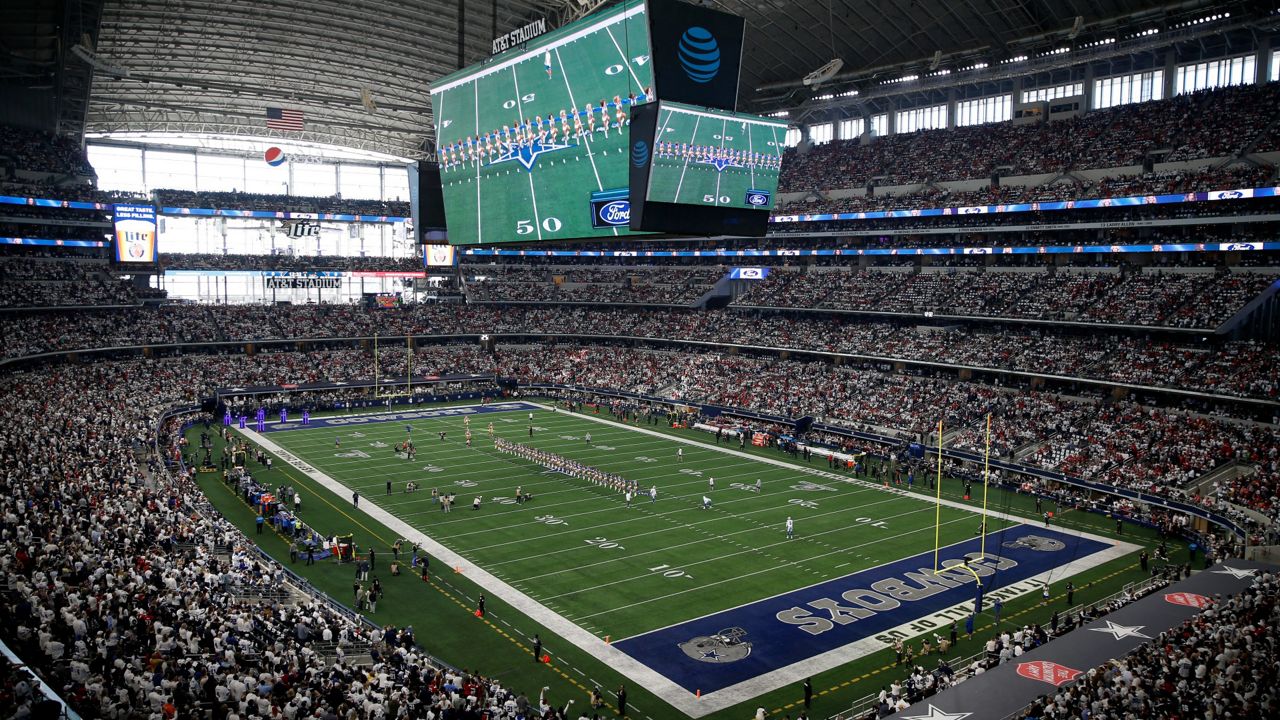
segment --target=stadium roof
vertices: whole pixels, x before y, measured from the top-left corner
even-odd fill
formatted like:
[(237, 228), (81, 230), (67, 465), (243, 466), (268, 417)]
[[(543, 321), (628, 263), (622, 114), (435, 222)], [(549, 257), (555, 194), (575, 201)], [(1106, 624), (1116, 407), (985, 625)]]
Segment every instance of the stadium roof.
[[(432, 137), (428, 82), (488, 56), (492, 37), (543, 15), (556, 25), (612, 0), (302, 0), (103, 0), (101, 31), (92, 58), (96, 70), (84, 129), (94, 133), (170, 133), (288, 138), (404, 157), (418, 157)], [(844, 59), (844, 69), (828, 88), (864, 87), (914, 67), (927, 68), (937, 52), (946, 66), (1037, 53), (1071, 41), (1079, 45), (1127, 28), (1163, 27), (1219, 9), (1249, 7), (1243, 0), (1189, 0), (1172, 5), (1164, 0), (853, 0), (701, 0), (705, 3), (745, 16), (748, 27), (740, 95), (744, 109), (761, 112), (796, 105), (809, 97), (800, 79), (835, 56)], [(268, 106), (303, 111), (303, 131), (268, 129), (266, 122)]]

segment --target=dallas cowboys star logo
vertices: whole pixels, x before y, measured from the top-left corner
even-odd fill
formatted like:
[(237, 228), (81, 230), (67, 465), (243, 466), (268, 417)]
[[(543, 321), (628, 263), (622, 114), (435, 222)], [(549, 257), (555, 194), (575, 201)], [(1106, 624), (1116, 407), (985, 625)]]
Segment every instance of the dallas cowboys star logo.
[(722, 656), (714, 649), (702, 653), (702, 657), (705, 659), (717, 659)]
[(538, 158), (542, 154), (577, 146), (564, 143), (550, 143), (535, 139), (528, 145), (519, 145), (509, 142), (502, 142), (503, 152), (488, 164), (493, 165), (514, 160), (523, 165), (527, 170), (531, 170)]
[(1108, 620), (1105, 628), (1090, 628), (1091, 631), (1111, 634), (1115, 640), (1119, 640), (1128, 637), (1136, 637), (1150, 639), (1151, 636), (1138, 632), (1146, 626), (1126, 626), (1120, 625)]
[(723, 158), (712, 158), (710, 159), (704, 159), (700, 161), (704, 164), (709, 164), (715, 167), (717, 172), (721, 172), (727, 167), (742, 167), (739, 163), (734, 160)]
[(927, 715), (905, 716), (901, 720), (963, 720), (974, 713), (969, 712), (949, 713), (939, 709), (935, 706), (929, 703)]
[(1221, 570), (1210, 571), (1214, 574), (1228, 574), (1237, 579), (1241, 579), (1254, 577), (1255, 569), (1240, 569), (1227, 566), (1223, 566)]

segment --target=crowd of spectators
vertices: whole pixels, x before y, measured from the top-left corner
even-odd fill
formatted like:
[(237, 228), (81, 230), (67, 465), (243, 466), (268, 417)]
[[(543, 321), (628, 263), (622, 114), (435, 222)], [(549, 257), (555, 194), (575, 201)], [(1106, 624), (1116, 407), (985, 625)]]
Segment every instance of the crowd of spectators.
[(1280, 617), (1280, 584), (1273, 573), (1261, 573), (1244, 592), (1216, 601), (1193, 618), (1143, 644), (1129, 654), (1083, 673), (1080, 678), (1037, 700), (1018, 717), (1057, 720), (1082, 717), (1201, 718), (1266, 717), (1280, 710), (1275, 688), (1280, 681), (1277, 628)]
[(1005, 123), (888, 135), (865, 144), (860, 139), (836, 140), (800, 152), (790, 148), (784, 157), (779, 188), (782, 193), (860, 187), (869, 184), (896, 186), (985, 178), (998, 168), (1006, 175), (1032, 175), (1117, 167), (1139, 166), (1151, 151), (1172, 147), (1167, 160), (1187, 160), (1211, 157), (1229, 157), (1261, 136), (1280, 109), (1280, 91), (1274, 82), (1217, 89), (1162, 100), (1093, 111), (1079, 118), (1035, 124)]
[[(253, 361), (207, 358), (110, 363), (82, 368), (52, 366), (0, 380), (7, 401), (0, 410), (0, 446), (4, 459), (0, 536), (6, 549), (0, 561), (6, 619), (0, 637), (82, 716), (111, 718), (236, 717), (333, 717), (364, 718), (470, 716), (513, 718), (539, 706), (525, 695), (481, 675), (442, 667), (419, 649), (412, 628), (366, 626), (348, 612), (295, 589), (280, 600), (279, 590), (291, 587), (282, 567), (255, 553), (250, 542), (208, 504), (186, 468), (163, 464), (151, 450), (160, 412), (173, 402), (188, 402), (204, 390), (192, 377), (211, 384), (238, 380)], [(167, 457), (180, 452), (167, 441), (158, 449)], [(542, 717), (561, 717), (557, 707)]]
[(71, 261), (47, 259), (0, 258), (0, 307), (45, 307), (68, 306), (128, 305), (139, 302), (132, 283), (118, 279), (111, 275), (105, 261)]
[(654, 267), (636, 266), (549, 268), (496, 265), (485, 266), (469, 265), (462, 268), (464, 275), (471, 278), (466, 287), (466, 295), (474, 301), (610, 303), (689, 305), (710, 291), (713, 284), (728, 272), (723, 266), (692, 268)]
[(846, 270), (824, 272), (776, 271), (734, 301), (739, 306), (817, 309), (1000, 317), (1215, 329), (1277, 279), (1272, 274), (1262, 273), (1140, 271), (1116, 272), (1009, 272), (954, 269), (926, 272), (892, 272), (884, 269)]
[(775, 212), (781, 215), (828, 213), (844, 213), (955, 207), (988, 206), (1087, 199), (1103, 199), (1102, 208), (1110, 207), (1106, 200), (1111, 198), (1160, 195), (1270, 186), (1276, 183), (1275, 171), (1268, 167), (1236, 165), (1220, 169), (1212, 168), (1168, 170), (1109, 176), (1097, 180), (1062, 178), (1048, 184), (1036, 185), (1005, 184), (966, 191), (952, 190), (932, 185), (907, 192), (877, 192), (870, 195), (856, 195), (840, 198), (812, 195), (781, 205)]
[(36, 130), (7, 125), (0, 125), (0, 168), (27, 172), (85, 176), (94, 174), (82, 147), (76, 139)]
[(158, 189), (153, 192), (156, 203), (162, 207), (174, 207), (327, 213), (406, 217), (410, 215), (409, 202), (400, 200), (375, 200), (343, 198), (339, 196), (322, 197), (235, 191), (223, 192)]
[(132, 345), (192, 342), (244, 341), (436, 335), (523, 334), (543, 336), (592, 335), (665, 339), (859, 355), (877, 358), (1047, 374), (1274, 400), (1280, 396), (1280, 348), (1269, 342), (1237, 341), (1211, 346), (1093, 333), (1075, 333), (1051, 329), (924, 329), (887, 322), (859, 321), (841, 317), (797, 318), (784, 314), (737, 310), (689, 311), (580, 307), (409, 305), (393, 309), (371, 309), (350, 305), (266, 306), (198, 306), (172, 305), (124, 310), (63, 311), (0, 315), (0, 332), (7, 340), (3, 356), (13, 358), (47, 352)]

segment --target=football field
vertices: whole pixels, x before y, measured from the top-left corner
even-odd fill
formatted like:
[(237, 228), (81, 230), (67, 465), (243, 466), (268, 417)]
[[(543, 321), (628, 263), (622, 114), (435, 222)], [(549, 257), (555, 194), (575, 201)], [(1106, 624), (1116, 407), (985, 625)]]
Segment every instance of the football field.
[[(654, 154), (647, 195), (650, 201), (737, 207), (753, 207), (747, 200), (748, 190), (766, 191), (769, 196), (769, 204), (760, 209), (771, 209), (775, 199), (780, 166), (740, 162), (716, 162), (711, 159), (676, 157), (669, 151)], [(709, 148), (718, 148), (750, 154), (756, 153), (775, 159), (783, 152), (787, 125), (763, 119), (725, 117), (723, 113), (686, 109), (668, 104), (663, 106), (657, 122), (655, 145), (663, 143)]]
[[(693, 717), (701, 716), (883, 649), (896, 637), (912, 638), (966, 616), (980, 576), (986, 597), (1023, 595), (1134, 549), (1122, 543), (1010, 519), (990, 519), (983, 549), (979, 515), (955, 502), (942, 504), (835, 473), (816, 455), (811, 469), (740, 452), (736, 443), (719, 447), (675, 439), (641, 425), (632, 427), (523, 402), (494, 405), (314, 419), (310, 427), (274, 423), (250, 438), (347, 499), (353, 491), (361, 495), (359, 509), (449, 562), (462, 564), (471, 579)], [(486, 428), (491, 422), (497, 436), (557, 454), (657, 489), (656, 501), (643, 494), (628, 507), (622, 494), (494, 450)], [(458, 496), (451, 513), (432, 501), (431, 488)], [(419, 452), (413, 462), (396, 453), (394, 446), (411, 436)], [(472, 446), (464, 444), (465, 418), (470, 418)], [(942, 572), (934, 574), (935, 532)], [(794, 520), (794, 538), (784, 532), (788, 517)], [(405, 492), (409, 480), (421, 484), (418, 492)], [(517, 488), (533, 499), (516, 503)]]
[[(597, 109), (607, 103), (609, 120), (616, 123), (615, 97), (619, 97), (629, 118), (631, 92), (641, 98), (653, 84), (644, 3), (627, 2), (588, 20), (561, 28), (483, 64), (437, 81), (433, 88), (432, 103), (437, 125), (437, 146), (442, 149), (509, 128), (555, 117), (557, 132), (562, 111), (571, 123), (576, 114), (586, 130), (589, 119), (584, 110), (587, 103)], [(442, 164), (442, 179), (450, 243), (469, 244), (623, 235), (627, 227), (593, 228), (590, 201), (592, 191), (626, 188), (628, 127), (606, 129), (597, 121), (596, 130), (579, 137), (559, 137), (517, 147), (503, 145), (505, 151), (480, 163)]]

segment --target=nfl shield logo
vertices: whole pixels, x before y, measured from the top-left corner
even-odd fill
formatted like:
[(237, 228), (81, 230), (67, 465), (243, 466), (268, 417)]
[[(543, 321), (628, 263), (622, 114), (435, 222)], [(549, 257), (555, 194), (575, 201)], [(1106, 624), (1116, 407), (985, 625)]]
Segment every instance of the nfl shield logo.
[(1040, 661), (1021, 663), (1017, 666), (1017, 672), (1020, 676), (1050, 684), (1056, 687), (1073, 680), (1083, 672), (1070, 668), (1052, 661)]
[(1198, 608), (1205, 608), (1211, 605), (1213, 601), (1209, 597), (1197, 594), (1185, 592), (1167, 593), (1164, 597), (1166, 601), (1172, 604)]

